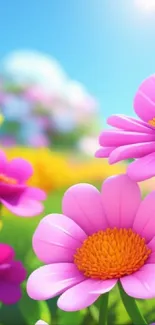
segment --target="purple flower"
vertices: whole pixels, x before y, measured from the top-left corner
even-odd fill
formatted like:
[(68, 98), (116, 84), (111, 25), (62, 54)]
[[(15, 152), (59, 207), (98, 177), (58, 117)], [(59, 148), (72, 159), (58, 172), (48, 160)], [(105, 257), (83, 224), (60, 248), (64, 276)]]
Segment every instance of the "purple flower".
[(32, 217), (39, 214), (43, 211), (43, 204), (39, 201), (45, 200), (46, 196), (45, 192), (37, 188), (28, 186), (26, 183), (28, 179), (32, 176), (33, 172), (32, 166), (29, 162), (25, 160), (20, 158), (16, 158), (10, 161), (8, 161), (3, 151), (0, 151), (0, 203), (2, 204), (9, 210), (13, 213), (19, 216), (26, 217)]
[(101, 158), (109, 157), (109, 163), (112, 164), (122, 160), (129, 159), (137, 159), (128, 166), (127, 173), (130, 177), (132, 179), (136, 181), (142, 181), (151, 177), (155, 176), (155, 74), (145, 80), (140, 86), (136, 94), (134, 101), (134, 109), (136, 113), (141, 120), (130, 117), (123, 115), (114, 115), (109, 117), (107, 123), (116, 128), (112, 130), (106, 130), (102, 132), (99, 138), (99, 143), (101, 147), (96, 153), (96, 157)]
[(21, 298), (22, 293), (21, 291), (20, 284), (25, 280), (26, 276), (26, 271), (21, 262), (19, 261), (15, 261), (14, 258), (15, 253), (12, 247), (6, 244), (2, 243), (0, 243), (0, 301), (5, 304), (14, 304), (20, 300)]

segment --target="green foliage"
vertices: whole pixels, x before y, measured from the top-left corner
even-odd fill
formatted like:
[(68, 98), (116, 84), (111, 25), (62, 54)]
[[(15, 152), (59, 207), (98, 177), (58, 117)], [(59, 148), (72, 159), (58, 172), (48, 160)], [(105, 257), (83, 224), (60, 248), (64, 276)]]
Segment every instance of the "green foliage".
[[(79, 312), (69, 313), (64, 312), (58, 309), (56, 304), (57, 298), (52, 299), (45, 302), (32, 301), (27, 295), (24, 282), (23, 291), (23, 296), (21, 300), (18, 304), (10, 306), (1, 305), (0, 312), (0, 325), (34, 325), (37, 320), (42, 319), (50, 325), (98, 325), (99, 300), (88, 309)], [(31, 218), (22, 218), (6, 214), (3, 218), (3, 227), (0, 233), (1, 242), (7, 243), (11, 245), (15, 248), (17, 258), (21, 259), (27, 269), (28, 275), (42, 264), (36, 258), (31, 246), (32, 236), (35, 229), (41, 218), (45, 215), (54, 212), (61, 213), (61, 200), (63, 195), (63, 191), (59, 191), (57, 192), (53, 192), (45, 203), (45, 210), (42, 216)], [(113, 325), (132, 325), (121, 301), (117, 287), (111, 291), (110, 296), (109, 307), (108, 324)], [(137, 301), (140, 307), (149, 324), (155, 320), (154, 300), (149, 300), (145, 301)]]

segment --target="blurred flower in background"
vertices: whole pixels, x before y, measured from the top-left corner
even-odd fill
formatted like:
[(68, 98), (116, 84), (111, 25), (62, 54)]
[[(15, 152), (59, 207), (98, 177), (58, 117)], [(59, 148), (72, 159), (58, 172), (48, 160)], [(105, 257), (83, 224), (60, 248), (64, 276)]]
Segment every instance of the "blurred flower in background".
[(1, 270), (0, 275), (0, 301), (4, 304), (10, 305), (16, 303), (21, 299), (22, 295), (22, 291), (20, 287), (21, 283), (26, 279), (26, 270), (23, 265), (21, 261), (17, 260), (15, 260), (15, 252), (13, 248), (9, 245), (4, 243), (0, 243), (0, 266)]
[[(76, 81), (70, 79), (57, 62), (52, 57), (33, 51), (18, 51), (12, 53), (2, 60), (0, 67), (0, 104), (1, 110), (5, 117), (5, 121), (1, 131), (1, 143), (10, 146), (15, 143), (18, 145), (22, 145), (34, 147), (44, 147), (48, 146), (54, 148), (66, 149), (75, 147), (79, 150), (85, 148), (80, 145), (82, 137), (88, 136), (92, 137), (93, 134), (97, 135), (100, 123), (98, 105), (96, 99), (87, 92), (83, 85)], [(11, 137), (13, 141), (8, 141)]]
[(78, 182), (102, 182), (105, 178), (114, 174), (119, 174), (126, 171), (126, 164), (118, 164), (113, 166), (109, 166), (107, 161), (103, 162), (100, 160), (87, 156), (80, 156), (75, 152), (57, 152), (53, 151), (48, 148), (36, 148), (14, 147), (11, 148), (6, 148), (2, 149), (6, 152), (8, 159), (12, 159), (16, 157), (20, 157), (27, 160), (32, 164), (34, 172), (28, 183), (29, 185), (38, 187), (46, 191), (46, 193), (49, 193), (60, 188), (65, 188)]

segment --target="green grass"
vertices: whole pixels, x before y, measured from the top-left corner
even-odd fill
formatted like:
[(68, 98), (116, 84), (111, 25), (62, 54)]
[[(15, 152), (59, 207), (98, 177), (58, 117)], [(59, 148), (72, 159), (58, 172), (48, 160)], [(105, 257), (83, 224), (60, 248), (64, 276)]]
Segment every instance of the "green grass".
[[(98, 302), (93, 306), (87, 310), (83, 310), (75, 313), (66, 313), (57, 309), (56, 304), (57, 298), (44, 302), (37, 302), (32, 300), (28, 297), (24, 288), (25, 284), (23, 285), (23, 296), (21, 300), (18, 304), (10, 306), (1, 306), (0, 311), (0, 325), (33, 325), (37, 320), (42, 319), (46, 321), (51, 325), (97, 325), (98, 313)], [(60, 191), (54, 192), (50, 195), (45, 203), (45, 209), (42, 216), (31, 218), (24, 218), (8, 215), (2, 217), (3, 221), (3, 228), (0, 233), (1, 241), (9, 244), (13, 246), (16, 252), (16, 258), (22, 260), (29, 274), (39, 266), (41, 265), (35, 256), (32, 250), (31, 243), (33, 233), (40, 220), (44, 215), (55, 212), (61, 212), (61, 201), (64, 191)], [(128, 317), (120, 299), (119, 293), (117, 288), (116, 288), (110, 292), (109, 315), (109, 325), (126, 325), (132, 324)], [(155, 320), (155, 307), (154, 309), (155, 301), (153, 300), (149, 300), (147, 301), (142, 301), (138, 302), (149, 324)]]

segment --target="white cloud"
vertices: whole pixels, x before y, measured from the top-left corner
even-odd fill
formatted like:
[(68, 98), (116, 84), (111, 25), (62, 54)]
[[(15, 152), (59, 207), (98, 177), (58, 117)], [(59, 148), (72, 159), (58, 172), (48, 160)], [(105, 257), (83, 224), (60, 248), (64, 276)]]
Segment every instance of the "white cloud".
[(33, 83), (32, 89), (33, 94), (29, 94), (29, 96), (42, 98), (43, 92), (46, 98), (43, 98), (44, 103), (49, 96), (49, 104), (54, 98), (54, 101), (46, 108), (50, 110), (52, 114), (53, 120), (55, 120), (56, 125), (60, 126), (65, 124), (65, 131), (77, 124), (83, 124), (85, 120), (89, 124), (89, 120), (93, 119), (97, 112), (98, 106), (95, 98), (91, 96), (82, 84), (75, 80), (71, 80), (58, 62), (50, 56), (34, 51), (21, 51), (23, 50), (11, 53), (3, 59), (2, 64), (4, 76), (5, 76), (17, 83), (21, 83), (26, 84)]
[(69, 78), (64, 70), (61, 66), (55, 59), (48, 55), (43, 54), (36, 51), (21, 51), (23, 50), (11, 53), (3, 59), (2, 63), (4, 74), (18, 83), (27, 83), (31, 82), (35, 84), (44, 88), (45, 90), (50, 92), (51, 94), (58, 95), (60, 100), (61, 100), (68, 105), (77, 107), (81, 107), (86, 109), (90, 107), (96, 106), (95, 99), (91, 96), (88, 93), (82, 84)]
[(97, 146), (98, 148), (98, 137), (92, 136), (87, 136), (86, 138), (86, 136), (81, 138), (78, 144), (79, 149), (86, 154), (92, 156), (93, 154), (93, 157), (96, 151)]
[(58, 62), (51, 57), (47, 55), (41, 54), (39, 52), (31, 51), (18, 51), (10, 54), (2, 61), (3, 70), (6, 75), (11, 78), (15, 81), (21, 83), (21, 82), (26, 83), (32, 82), (33, 83), (41, 86), (47, 90), (52, 91), (60, 91), (64, 86), (67, 81), (67, 76), (61, 67)]
[(79, 108), (79, 109), (84, 107), (85, 109), (86, 110), (91, 111), (92, 108), (96, 107), (96, 103), (97, 104), (95, 100), (92, 96), (88, 94), (85, 88), (79, 82), (75, 81), (70, 81), (66, 84), (65, 91), (65, 95), (68, 102), (71, 106), (74, 106)]

